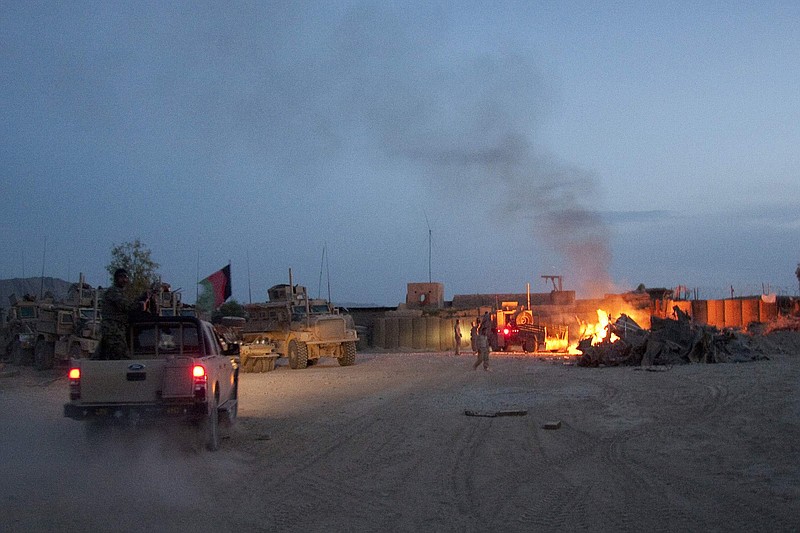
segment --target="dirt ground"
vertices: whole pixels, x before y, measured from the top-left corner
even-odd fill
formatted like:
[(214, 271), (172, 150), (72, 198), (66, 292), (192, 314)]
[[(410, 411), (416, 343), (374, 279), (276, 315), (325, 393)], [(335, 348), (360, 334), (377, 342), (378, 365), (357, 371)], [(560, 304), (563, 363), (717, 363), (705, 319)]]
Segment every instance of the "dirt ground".
[[(19, 376), (0, 379), (0, 529), (7, 531), (507, 531), (604, 530), (783, 531), (800, 529), (800, 350), (774, 348), (767, 362), (642, 368), (579, 368), (565, 358), (493, 354), (490, 372), (472, 370), (473, 357), (443, 354), (359, 354), (356, 366), (340, 368), (333, 359), (304, 370), (289, 370), (283, 361), (274, 372), (241, 375), (239, 420), (216, 453), (196, 450), (184, 430), (166, 427), (127, 428), (88, 440), (82, 423), (61, 417), (68, 385), (59, 372), (40, 373), (24, 367)], [(525, 416), (465, 417), (465, 411), (526, 410)], [(544, 429), (549, 422), (561, 422), (560, 429)]]

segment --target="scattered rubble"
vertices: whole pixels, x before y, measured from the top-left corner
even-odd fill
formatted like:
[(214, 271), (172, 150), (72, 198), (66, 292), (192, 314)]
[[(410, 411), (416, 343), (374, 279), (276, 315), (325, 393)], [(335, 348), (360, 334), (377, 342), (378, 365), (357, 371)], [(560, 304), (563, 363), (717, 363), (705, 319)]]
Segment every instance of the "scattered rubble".
[(776, 320), (764, 325), (761, 333), (767, 334), (779, 331), (789, 331), (800, 332), (800, 317), (790, 316), (781, 316)]
[[(678, 319), (651, 317), (651, 330), (642, 329), (635, 321), (625, 314), (609, 325), (607, 335), (600, 343), (592, 345), (592, 338), (583, 339), (577, 346), (583, 354), (578, 361), (579, 366), (593, 367), (602, 366), (643, 366), (700, 363), (746, 362), (767, 359), (762, 350), (751, 344), (752, 336), (736, 331), (721, 331), (716, 327), (694, 323), (687, 314), (676, 306), (674, 310)], [(612, 341), (612, 336), (619, 337)]]

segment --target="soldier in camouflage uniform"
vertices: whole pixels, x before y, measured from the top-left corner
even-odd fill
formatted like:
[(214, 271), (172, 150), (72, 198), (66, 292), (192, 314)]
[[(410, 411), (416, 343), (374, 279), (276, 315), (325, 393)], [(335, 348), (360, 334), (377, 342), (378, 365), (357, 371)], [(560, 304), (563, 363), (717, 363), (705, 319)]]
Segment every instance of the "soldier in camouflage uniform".
[(128, 272), (120, 268), (115, 271), (113, 285), (104, 292), (101, 304), (102, 319), (101, 324), (101, 338), (95, 358), (116, 360), (128, 358), (128, 347), (126, 341), (126, 331), (130, 312), (141, 307), (141, 302), (133, 302), (123, 293), (129, 282)]
[(482, 364), (485, 371), (489, 371), (489, 337), (493, 331), (493, 322), (488, 312), (485, 312), (479, 326), (477, 343), (478, 353), (477, 359), (473, 365), (473, 369), (477, 369)]

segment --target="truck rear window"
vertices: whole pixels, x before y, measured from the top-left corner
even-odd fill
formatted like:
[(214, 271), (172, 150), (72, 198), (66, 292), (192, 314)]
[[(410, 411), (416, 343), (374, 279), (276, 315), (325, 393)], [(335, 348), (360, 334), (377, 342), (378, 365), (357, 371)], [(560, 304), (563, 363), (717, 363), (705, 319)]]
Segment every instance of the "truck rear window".
[(136, 324), (131, 327), (132, 345), (132, 351), (134, 358), (144, 359), (151, 358), (162, 358), (174, 355), (183, 355), (198, 356), (202, 354), (200, 337), (196, 326), (192, 324)]

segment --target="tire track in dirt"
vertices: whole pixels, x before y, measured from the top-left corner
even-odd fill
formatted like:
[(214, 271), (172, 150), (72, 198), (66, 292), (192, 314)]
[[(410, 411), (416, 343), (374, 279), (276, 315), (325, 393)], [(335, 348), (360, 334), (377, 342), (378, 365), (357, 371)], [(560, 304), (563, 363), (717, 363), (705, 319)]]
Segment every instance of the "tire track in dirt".
[[(570, 448), (562, 449), (563, 453), (551, 454), (542, 442), (540, 425), (533, 416), (520, 417), (476, 418), (468, 419), (469, 431), (459, 444), (458, 459), (453, 475), (453, 493), (461, 495), (462, 500), (458, 507), (459, 512), (467, 517), (468, 531), (505, 530), (511, 531), (560, 530), (568, 523), (573, 529), (590, 529), (591, 523), (584, 520), (583, 503), (586, 499), (587, 489), (572, 483), (560, 471), (562, 464), (581, 451)], [(490, 408), (508, 408), (510, 404), (520, 408), (536, 406), (536, 400), (546, 395), (539, 386), (534, 388), (527, 382), (498, 388), (490, 374), (483, 394), (490, 399)], [(502, 449), (492, 449), (492, 443), (503, 442)], [(511, 481), (500, 486), (495, 482), (498, 478)]]
[[(426, 438), (430, 427), (413, 427), (419, 412), (412, 407), (417, 404), (413, 390), (419, 382), (389, 392), (383, 391), (384, 402), (350, 416), (338, 416), (338, 421), (346, 420), (345, 429), (338, 423), (335, 432), (336, 436), (347, 435), (345, 440), (334, 436), (329, 440), (314, 443), (313, 448), (300, 462), (296, 462), (272, 479), (264, 481), (272, 488), (285, 487), (315, 487), (314, 492), (323, 495), (335, 494), (335, 504), (328, 510), (333, 515), (348, 507), (351, 518), (357, 523), (362, 516), (367, 524), (376, 514), (386, 516), (388, 527), (395, 521), (402, 520), (392, 497), (398, 494), (404, 498), (410, 490), (404, 478), (421, 478), (424, 483), (440, 482), (425, 479), (424, 468), (427, 458), (415, 452), (419, 446), (413, 441)], [(292, 526), (302, 530), (302, 515), (325, 513), (328, 503), (317, 501), (311, 504), (299, 501), (285, 503), (271, 513), (270, 522), (281, 528)], [(405, 433), (392, 430), (391, 426), (414, 428), (418, 435), (417, 440)], [(364, 494), (363, 486), (376, 487), (377, 494)], [(287, 453), (275, 461), (284, 462), (291, 460)], [(452, 494), (443, 494), (442, 499), (457, 500)], [(412, 406), (408, 408), (388, 408), (391, 406)], [(389, 415), (394, 419), (387, 423)]]

